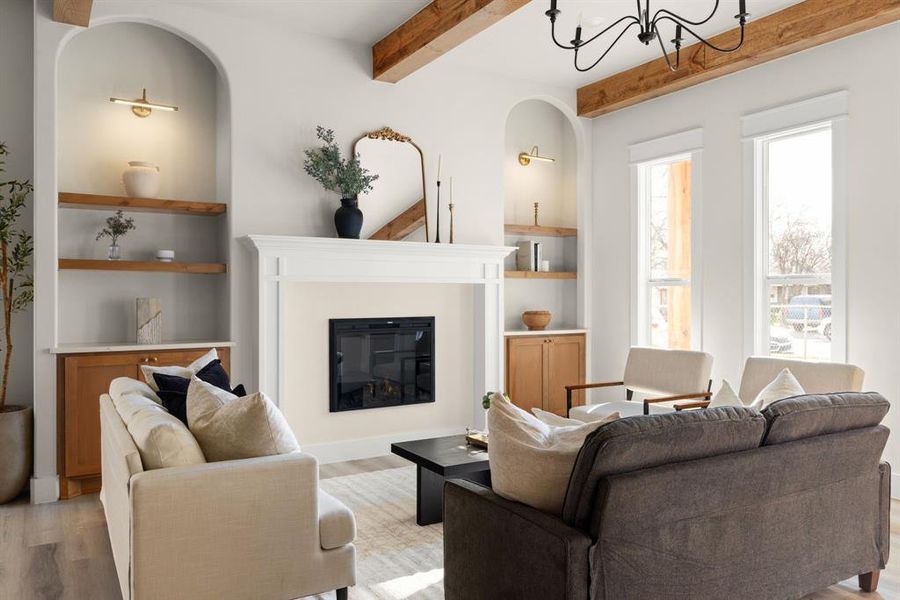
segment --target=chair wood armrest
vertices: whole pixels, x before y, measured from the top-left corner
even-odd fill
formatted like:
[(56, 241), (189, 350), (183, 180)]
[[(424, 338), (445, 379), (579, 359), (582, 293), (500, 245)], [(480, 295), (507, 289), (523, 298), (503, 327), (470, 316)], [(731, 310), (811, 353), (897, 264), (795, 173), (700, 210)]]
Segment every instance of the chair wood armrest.
[(624, 381), (617, 381), (613, 382), (603, 382), (597, 383), (577, 384), (564, 386), (567, 391), (571, 390), (572, 391), (578, 390), (599, 388), (620, 386), (624, 386)]
[[(685, 394), (654, 398), (646, 398), (643, 402), (645, 416), (649, 414), (649, 405), (652, 404), (664, 402), (670, 402), (684, 400), (707, 399), (706, 404), (707, 404), (712, 395), (711, 392), (699, 392), (701, 393)], [(678, 410), (677, 405), (676, 406), (676, 410)]]
[(674, 408), (676, 411), (680, 411), (688, 409), (701, 408), (706, 408), (710, 403), (710, 401), (702, 401), (700, 402), (692, 402), (676, 404)]
[(616, 381), (614, 382), (606, 382), (569, 385), (565, 386), (567, 407), (566, 415), (568, 415), (572, 407), (572, 395), (573, 391), (589, 389), (604, 388), (609, 387), (624, 386), (624, 381)]

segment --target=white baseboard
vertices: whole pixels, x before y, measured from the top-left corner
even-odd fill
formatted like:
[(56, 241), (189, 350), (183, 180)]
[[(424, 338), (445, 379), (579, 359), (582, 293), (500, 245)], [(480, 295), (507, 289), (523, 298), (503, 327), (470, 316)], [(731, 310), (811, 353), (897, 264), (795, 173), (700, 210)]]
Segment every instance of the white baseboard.
[(308, 445), (301, 445), (302, 451), (316, 457), (320, 464), (324, 464), (382, 456), (390, 454), (391, 443), (459, 434), (465, 433), (465, 427), (456, 427), (440, 428), (399, 433), (373, 437)]
[(45, 476), (41, 477), (32, 477), (30, 481), (30, 500), (32, 504), (39, 504), (55, 502), (59, 500), (59, 483), (58, 476)]

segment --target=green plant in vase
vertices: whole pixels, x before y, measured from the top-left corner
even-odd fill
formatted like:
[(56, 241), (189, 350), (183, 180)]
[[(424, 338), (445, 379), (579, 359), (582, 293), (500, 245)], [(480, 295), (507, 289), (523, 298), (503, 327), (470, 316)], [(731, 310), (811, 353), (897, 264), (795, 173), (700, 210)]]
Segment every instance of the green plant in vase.
[(97, 233), (96, 240), (98, 241), (105, 237), (111, 238), (111, 244), (108, 249), (108, 260), (119, 260), (121, 255), (120, 248), (118, 244), (119, 238), (124, 236), (129, 232), (136, 229), (133, 218), (124, 216), (123, 210), (119, 209), (113, 216), (106, 218), (106, 226)]
[(327, 190), (341, 195), (341, 206), (335, 213), (334, 220), (339, 237), (344, 238), (358, 239), (363, 223), (363, 213), (358, 207), (358, 196), (373, 190), (373, 182), (380, 177), (361, 166), (358, 154), (346, 159), (335, 141), (335, 135), (333, 130), (318, 126), (316, 130), (318, 139), (323, 143), (319, 148), (306, 149), (304, 165), (305, 172), (317, 181)]
[[(13, 350), (12, 327), (12, 315), (28, 308), (34, 299), (32, 276), (29, 271), (33, 254), (33, 238), (29, 233), (18, 227), (18, 220), (34, 188), (29, 180), (9, 180), (0, 182), (0, 278), (2, 282), (3, 340), (4, 357), (0, 385), (0, 468), (0, 504), (15, 498), (22, 490), (31, 473), (33, 426), (32, 409), (28, 406), (7, 404), (10, 367)], [(5, 158), (9, 153), (7, 146), (0, 141), (0, 173), (5, 172)]]

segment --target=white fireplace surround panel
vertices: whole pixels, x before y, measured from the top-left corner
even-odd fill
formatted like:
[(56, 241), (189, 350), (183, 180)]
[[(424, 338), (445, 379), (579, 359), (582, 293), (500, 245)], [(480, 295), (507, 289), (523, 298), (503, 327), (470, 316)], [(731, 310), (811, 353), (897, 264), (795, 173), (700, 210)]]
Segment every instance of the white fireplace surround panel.
[(515, 247), (494, 246), (261, 235), (249, 235), (242, 240), (257, 253), (257, 371), (259, 389), (279, 404), (284, 396), (284, 342), (283, 338), (284, 298), (283, 282), (362, 283), (424, 283), (473, 284), (475, 292), (474, 323), (474, 387), (472, 394), (473, 424), (478, 428), (485, 424), (480, 398), (486, 389), (503, 389), (503, 260)]

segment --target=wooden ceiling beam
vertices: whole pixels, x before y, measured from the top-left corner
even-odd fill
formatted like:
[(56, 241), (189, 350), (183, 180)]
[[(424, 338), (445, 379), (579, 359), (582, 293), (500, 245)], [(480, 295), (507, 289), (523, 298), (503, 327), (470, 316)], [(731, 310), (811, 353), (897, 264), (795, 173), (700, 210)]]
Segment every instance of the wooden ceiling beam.
[(89, 26), (93, 0), (53, 0), (53, 20), (58, 22), (85, 27)]
[[(900, 18), (900, 0), (806, 0), (775, 13), (747, 23), (745, 42), (741, 49), (733, 53), (722, 53), (711, 50), (698, 43), (682, 49), (681, 66), (677, 72), (670, 71), (662, 57), (580, 88), (577, 93), (578, 115), (593, 118), (782, 57), (896, 21)], [(739, 40), (739, 29), (735, 28), (710, 39), (711, 43), (721, 47), (733, 46)]]
[(434, 0), (399, 27), (372, 47), (373, 78), (380, 81), (396, 83), (525, 5), (530, 0)]

